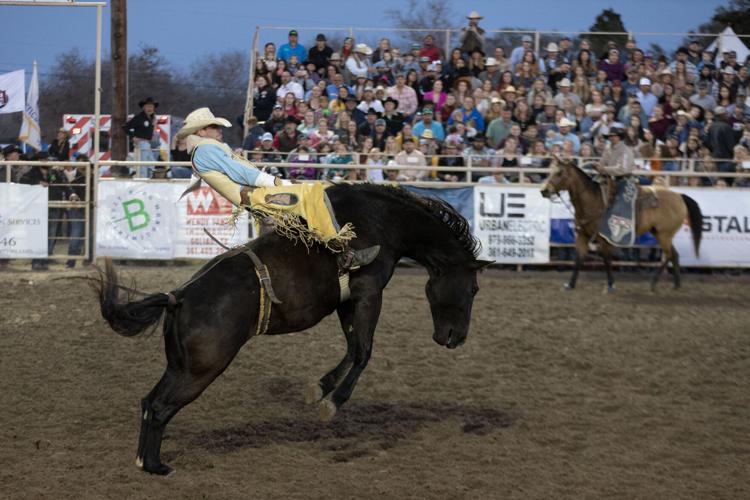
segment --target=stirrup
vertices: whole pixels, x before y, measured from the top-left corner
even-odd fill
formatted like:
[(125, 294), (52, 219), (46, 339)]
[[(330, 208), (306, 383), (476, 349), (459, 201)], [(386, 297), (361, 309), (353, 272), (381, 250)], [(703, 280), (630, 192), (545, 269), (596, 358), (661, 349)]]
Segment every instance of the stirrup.
[(363, 266), (369, 264), (376, 258), (379, 253), (380, 248), (379, 244), (374, 246), (359, 250), (348, 248), (336, 257), (339, 268), (340, 274), (343, 274), (348, 272), (357, 270)]

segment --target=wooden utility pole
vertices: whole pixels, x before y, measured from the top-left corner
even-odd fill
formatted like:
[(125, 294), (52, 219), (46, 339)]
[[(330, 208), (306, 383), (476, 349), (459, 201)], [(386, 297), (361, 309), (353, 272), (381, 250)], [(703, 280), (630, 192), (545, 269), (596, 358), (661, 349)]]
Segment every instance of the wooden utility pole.
[(127, 83), (128, 79), (127, 30), (127, 0), (111, 0), (111, 52), (112, 86), (113, 93), (111, 115), (111, 159), (116, 160), (125, 160), (128, 152), (128, 138), (123, 127), (127, 119), (128, 95)]

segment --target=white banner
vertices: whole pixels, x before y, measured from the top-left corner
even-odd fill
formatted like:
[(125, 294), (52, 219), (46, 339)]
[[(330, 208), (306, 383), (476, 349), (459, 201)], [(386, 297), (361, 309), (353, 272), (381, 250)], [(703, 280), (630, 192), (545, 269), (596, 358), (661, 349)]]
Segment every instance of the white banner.
[(25, 96), (25, 74), (24, 70), (18, 70), (8, 73), (0, 74), (0, 114), (9, 113), (20, 112), (24, 110)]
[(170, 259), (173, 255), (173, 231), (177, 223), (175, 190), (173, 185), (166, 183), (150, 183), (129, 181), (103, 182), (99, 183), (97, 222), (97, 255), (137, 259)]
[(550, 211), (549, 200), (542, 197), (539, 189), (530, 187), (494, 186), (477, 185), (474, 189), (474, 235), (483, 243), (480, 258), (493, 260), (499, 263), (544, 263), (549, 261)]
[(41, 150), (41, 141), (39, 120), (39, 91), (37, 69), (36, 60), (34, 64), (32, 77), (23, 114), (23, 121), (19, 135), (19, 139), (38, 151)]
[(674, 238), (674, 244), (679, 253), (681, 264), (703, 266), (750, 266), (750, 191), (743, 189), (674, 188), (674, 190), (687, 195), (698, 203), (704, 218), (702, 240), (700, 247), (700, 257), (696, 258), (689, 226), (685, 223)]
[[(229, 220), (232, 214), (232, 204), (209, 187), (205, 186), (188, 194), (178, 203), (178, 213), (179, 225), (175, 241), (174, 256), (180, 258), (211, 258), (225, 251), (222, 247), (217, 244), (205, 233), (204, 228), (224, 244), (231, 247), (244, 243), (248, 240), (248, 214), (245, 210), (235, 225), (230, 224)], [(184, 191), (185, 185), (180, 184), (180, 193)]]
[(33, 258), (48, 257), (48, 188), (43, 186), (0, 183), (0, 258)]
[(203, 231), (204, 227), (221, 241), (230, 246), (244, 243), (248, 238), (247, 216), (243, 216), (234, 227), (228, 224), (233, 206), (210, 188), (204, 187), (179, 199), (189, 182), (158, 183), (126, 181), (105, 181), (100, 183), (96, 241), (97, 255), (137, 259), (210, 258), (224, 251), (222, 247), (211, 240)]

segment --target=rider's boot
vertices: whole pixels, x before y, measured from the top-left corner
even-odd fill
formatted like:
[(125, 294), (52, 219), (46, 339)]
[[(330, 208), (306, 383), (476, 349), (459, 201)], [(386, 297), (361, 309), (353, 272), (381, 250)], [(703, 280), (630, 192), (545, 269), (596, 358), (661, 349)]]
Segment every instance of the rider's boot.
[(376, 245), (363, 249), (357, 250), (353, 249), (347, 245), (343, 251), (336, 256), (340, 274), (344, 274), (351, 271), (355, 271), (366, 265), (371, 263), (377, 256), (381, 246)]

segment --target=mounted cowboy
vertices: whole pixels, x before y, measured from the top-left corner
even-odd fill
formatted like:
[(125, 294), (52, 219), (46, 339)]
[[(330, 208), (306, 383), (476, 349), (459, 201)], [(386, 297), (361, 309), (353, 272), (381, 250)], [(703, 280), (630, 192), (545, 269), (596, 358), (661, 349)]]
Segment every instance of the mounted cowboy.
[(238, 208), (246, 208), (259, 220), (272, 219), (277, 232), (302, 243), (307, 247), (319, 243), (338, 255), (337, 260), (341, 275), (373, 262), (380, 249), (377, 245), (356, 251), (350, 247), (350, 242), (356, 235), (351, 224), (339, 225), (333, 212), (323, 184), (318, 182), (298, 184), (272, 176), (260, 170), (253, 164), (232, 152), (229, 146), (222, 142), (223, 127), (231, 127), (231, 123), (224, 118), (215, 117), (209, 108), (200, 108), (187, 115), (183, 128), (178, 132), (178, 138), (185, 138), (194, 171), (200, 179), (188, 188), (187, 192), (197, 189), (202, 179)]
[(614, 123), (607, 133), (610, 143), (602, 155), (601, 162), (595, 166), (597, 171), (607, 177), (608, 196), (605, 197), (606, 211), (600, 223), (599, 232), (610, 243), (619, 246), (630, 246), (634, 244), (636, 235), (635, 206), (638, 188), (636, 179), (631, 175), (636, 169), (633, 150), (624, 143), (625, 129), (620, 123)]

